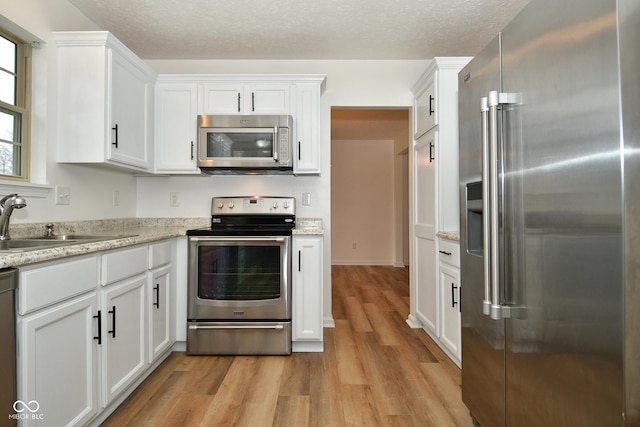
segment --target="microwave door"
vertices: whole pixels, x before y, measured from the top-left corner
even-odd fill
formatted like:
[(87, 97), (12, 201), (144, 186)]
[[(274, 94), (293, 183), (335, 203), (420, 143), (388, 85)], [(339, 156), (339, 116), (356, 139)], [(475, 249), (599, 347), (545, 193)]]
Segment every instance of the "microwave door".
[(223, 129), (207, 128), (200, 131), (205, 134), (201, 140), (204, 144), (200, 148), (200, 163), (212, 167), (274, 167), (277, 163), (278, 144), (277, 128), (227, 128)]

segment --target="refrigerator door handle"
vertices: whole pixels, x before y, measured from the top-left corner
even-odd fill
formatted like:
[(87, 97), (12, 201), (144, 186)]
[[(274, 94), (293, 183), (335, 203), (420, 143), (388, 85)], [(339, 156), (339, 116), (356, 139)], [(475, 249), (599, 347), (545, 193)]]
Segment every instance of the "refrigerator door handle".
[(495, 320), (500, 320), (502, 317), (501, 311), (500, 290), (500, 280), (499, 251), (499, 238), (498, 233), (499, 229), (498, 182), (499, 178), (498, 173), (498, 117), (499, 95), (498, 91), (491, 91), (488, 95), (488, 120), (489, 150), (489, 187), (490, 251), (491, 299), (491, 304), (490, 317)]
[(483, 185), (482, 189), (483, 193), (482, 197), (483, 219), (483, 243), (484, 253), (483, 258), (484, 266), (483, 270), (484, 274), (484, 297), (482, 305), (482, 311), (484, 315), (490, 315), (491, 311), (491, 275), (490, 271), (491, 265), (490, 247), (491, 249), (490, 230), (489, 185), (490, 181), (489, 173), (490, 165), (489, 144), (488, 97), (481, 97), (481, 127), (482, 149), (482, 181)]

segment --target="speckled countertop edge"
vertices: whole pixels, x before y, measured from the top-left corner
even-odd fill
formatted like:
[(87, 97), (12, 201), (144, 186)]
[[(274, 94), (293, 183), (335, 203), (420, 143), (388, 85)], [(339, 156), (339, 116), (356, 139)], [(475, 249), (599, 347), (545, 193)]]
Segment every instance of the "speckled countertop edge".
[[(107, 236), (114, 236), (114, 239), (95, 241), (64, 246), (18, 252), (0, 251), (0, 268), (15, 267), (114, 249), (146, 243), (185, 235), (187, 230), (195, 228), (205, 227), (210, 224), (210, 218), (129, 218), (123, 219), (76, 221), (54, 223), (54, 234), (69, 234), (74, 233)], [(30, 223), (28, 224), (11, 224), (11, 238), (31, 237), (44, 235), (47, 223)], [(321, 219), (305, 218), (299, 218), (293, 235), (312, 235), (323, 234), (322, 223)]]
[(323, 235), (324, 233), (322, 219), (320, 218), (296, 218), (296, 227), (293, 231), (293, 235)]
[(437, 233), (437, 237), (443, 238), (449, 240), (456, 241), (460, 241), (460, 234), (457, 232), (456, 232), (441, 231)]

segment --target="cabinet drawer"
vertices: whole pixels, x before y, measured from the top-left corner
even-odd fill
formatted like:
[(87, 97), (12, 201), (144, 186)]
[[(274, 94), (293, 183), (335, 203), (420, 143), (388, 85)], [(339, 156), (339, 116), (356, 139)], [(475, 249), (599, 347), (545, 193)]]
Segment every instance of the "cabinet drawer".
[(165, 265), (171, 263), (171, 258), (172, 250), (170, 241), (164, 241), (149, 245), (149, 263), (148, 268), (151, 269)]
[(460, 262), (459, 247), (459, 243), (447, 240), (439, 239), (439, 259), (443, 262), (459, 268)]
[(102, 256), (102, 267), (101, 284), (104, 286), (132, 276), (146, 272), (148, 264), (148, 246), (143, 246), (120, 250), (108, 253)]
[(53, 263), (44, 266), (30, 267), (19, 270), (18, 305), (19, 314), (23, 315), (44, 307), (96, 289), (98, 282), (98, 256), (93, 256), (86, 258), (81, 258), (70, 261)]

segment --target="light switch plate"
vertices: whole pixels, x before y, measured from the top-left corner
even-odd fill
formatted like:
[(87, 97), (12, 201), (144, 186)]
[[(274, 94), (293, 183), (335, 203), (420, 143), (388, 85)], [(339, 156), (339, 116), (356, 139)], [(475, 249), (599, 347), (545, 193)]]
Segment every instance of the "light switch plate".
[(66, 186), (60, 186), (56, 185), (55, 188), (55, 201), (56, 205), (69, 205), (70, 203), (70, 187)]

